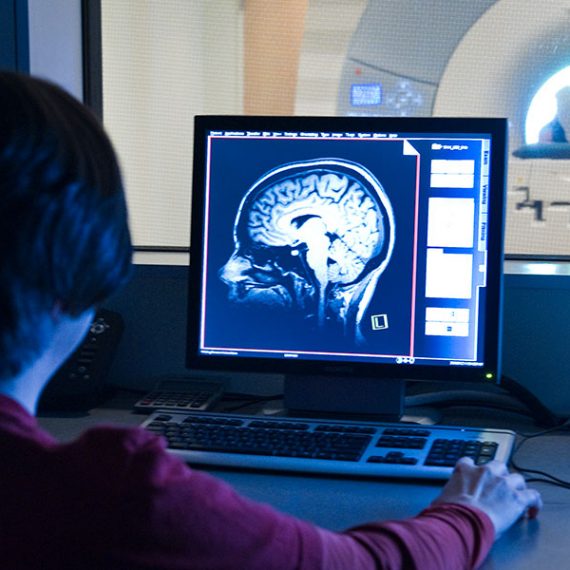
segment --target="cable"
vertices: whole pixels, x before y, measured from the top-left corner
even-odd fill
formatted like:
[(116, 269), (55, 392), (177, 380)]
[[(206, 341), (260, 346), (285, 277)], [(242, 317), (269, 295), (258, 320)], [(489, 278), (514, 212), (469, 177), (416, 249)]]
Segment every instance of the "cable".
[(549, 428), (538, 432), (532, 433), (517, 432), (518, 435), (524, 439), (518, 446), (519, 447), (528, 440), (534, 438), (539, 437), (558, 431), (564, 431), (568, 427), (570, 427), (570, 419), (566, 419), (560, 424), (554, 427)]
[(514, 379), (508, 376), (502, 376), (500, 385), (494, 386), (484, 386), (458, 382), (451, 388), (438, 385), (434, 388), (429, 385), (427, 391), (420, 382), (409, 384), (406, 399), (406, 407), (421, 406), (435, 406), (439, 407), (475, 405), (490, 408), (494, 408), (529, 416), (539, 425), (551, 428), (556, 428), (565, 422), (567, 418), (560, 418), (550, 411), (536, 396)]
[[(524, 476), (527, 483), (544, 483), (570, 490), (570, 481), (558, 477), (547, 472), (541, 470), (524, 467), (515, 461), (515, 455), (519, 452), (523, 445), (531, 439), (544, 436), (557, 431), (563, 431), (570, 426), (570, 420), (566, 420), (561, 425), (532, 434), (517, 433), (522, 439), (516, 446), (514, 450), (510, 461), (510, 465)], [(529, 473), (531, 475), (538, 475), (538, 477), (528, 477)]]
[(509, 395), (472, 390), (446, 390), (442, 392), (429, 393), (406, 396), (405, 403), (406, 409), (410, 408), (426, 406), (437, 408), (461, 407), (470, 406), (484, 407), (490, 409), (497, 409), (518, 414), (524, 415), (536, 420), (535, 415), (524, 405), (517, 399)]
[(520, 383), (509, 376), (503, 375), (501, 378), (501, 382), (500, 386), (515, 397), (525, 405), (540, 424), (551, 427), (559, 426), (567, 421), (567, 418), (559, 418), (548, 409), (536, 396)]

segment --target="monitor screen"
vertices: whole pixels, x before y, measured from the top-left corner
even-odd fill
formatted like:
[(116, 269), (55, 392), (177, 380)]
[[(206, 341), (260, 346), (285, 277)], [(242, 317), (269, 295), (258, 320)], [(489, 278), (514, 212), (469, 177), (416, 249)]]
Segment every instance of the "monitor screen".
[(190, 275), (188, 365), (195, 368), (311, 375), (349, 382), (358, 376), (381, 379), (496, 381), (499, 375), (503, 212), (506, 146), (506, 121), (502, 119), (205, 116), (196, 118)]

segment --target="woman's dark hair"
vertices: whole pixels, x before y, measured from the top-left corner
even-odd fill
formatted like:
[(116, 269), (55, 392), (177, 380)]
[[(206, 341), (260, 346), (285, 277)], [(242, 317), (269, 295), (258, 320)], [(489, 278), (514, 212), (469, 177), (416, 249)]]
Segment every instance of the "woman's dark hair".
[(89, 110), (61, 88), (46, 81), (9, 72), (0, 72), (0, 379), (16, 376), (46, 348), (45, 317), (58, 310), (74, 317), (100, 303), (127, 280), (131, 266), (131, 243), (121, 173), (112, 145), (99, 122)]

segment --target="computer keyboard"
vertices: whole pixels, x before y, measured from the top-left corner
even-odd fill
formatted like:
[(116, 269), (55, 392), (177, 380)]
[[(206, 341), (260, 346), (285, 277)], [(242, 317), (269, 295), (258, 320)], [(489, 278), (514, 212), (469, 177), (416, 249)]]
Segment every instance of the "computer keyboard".
[(222, 396), (224, 390), (222, 382), (210, 382), (206, 381), (178, 378), (160, 380), (153, 390), (138, 400), (133, 407), (136, 412), (149, 413), (157, 410), (196, 411), (205, 411), (211, 408)]
[(183, 412), (159, 411), (152, 414), (142, 425), (146, 429), (167, 439), (169, 451), (191, 464), (320, 473), (356, 476), (401, 477), (429, 479), (444, 479), (449, 477), (456, 462), (462, 456), (470, 456), (477, 465), (496, 459), (508, 461), (515, 439), (515, 433), (509, 430), (443, 426), (424, 426), (415, 424), (303, 419), (200, 412)]

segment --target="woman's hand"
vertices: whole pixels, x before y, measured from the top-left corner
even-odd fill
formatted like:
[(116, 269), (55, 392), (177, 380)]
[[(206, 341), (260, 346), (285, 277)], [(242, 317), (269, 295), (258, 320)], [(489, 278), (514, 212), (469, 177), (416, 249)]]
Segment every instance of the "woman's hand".
[(497, 538), (517, 520), (522, 516), (527, 515), (530, 519), (536, 517), (542, 506), (542, 500), (538, 491), (527, 487), (525, 480), (519, 473), (510, 473), (504, 463), (497, 461), (492, 461), (484, 465), (476, 466), (470, 458), (460, 458), (450, 479), (445, 486), (440, 496), (432, 504), (451, 503), (458, 503), (473, 506), (486, 513), (494, 524)]

